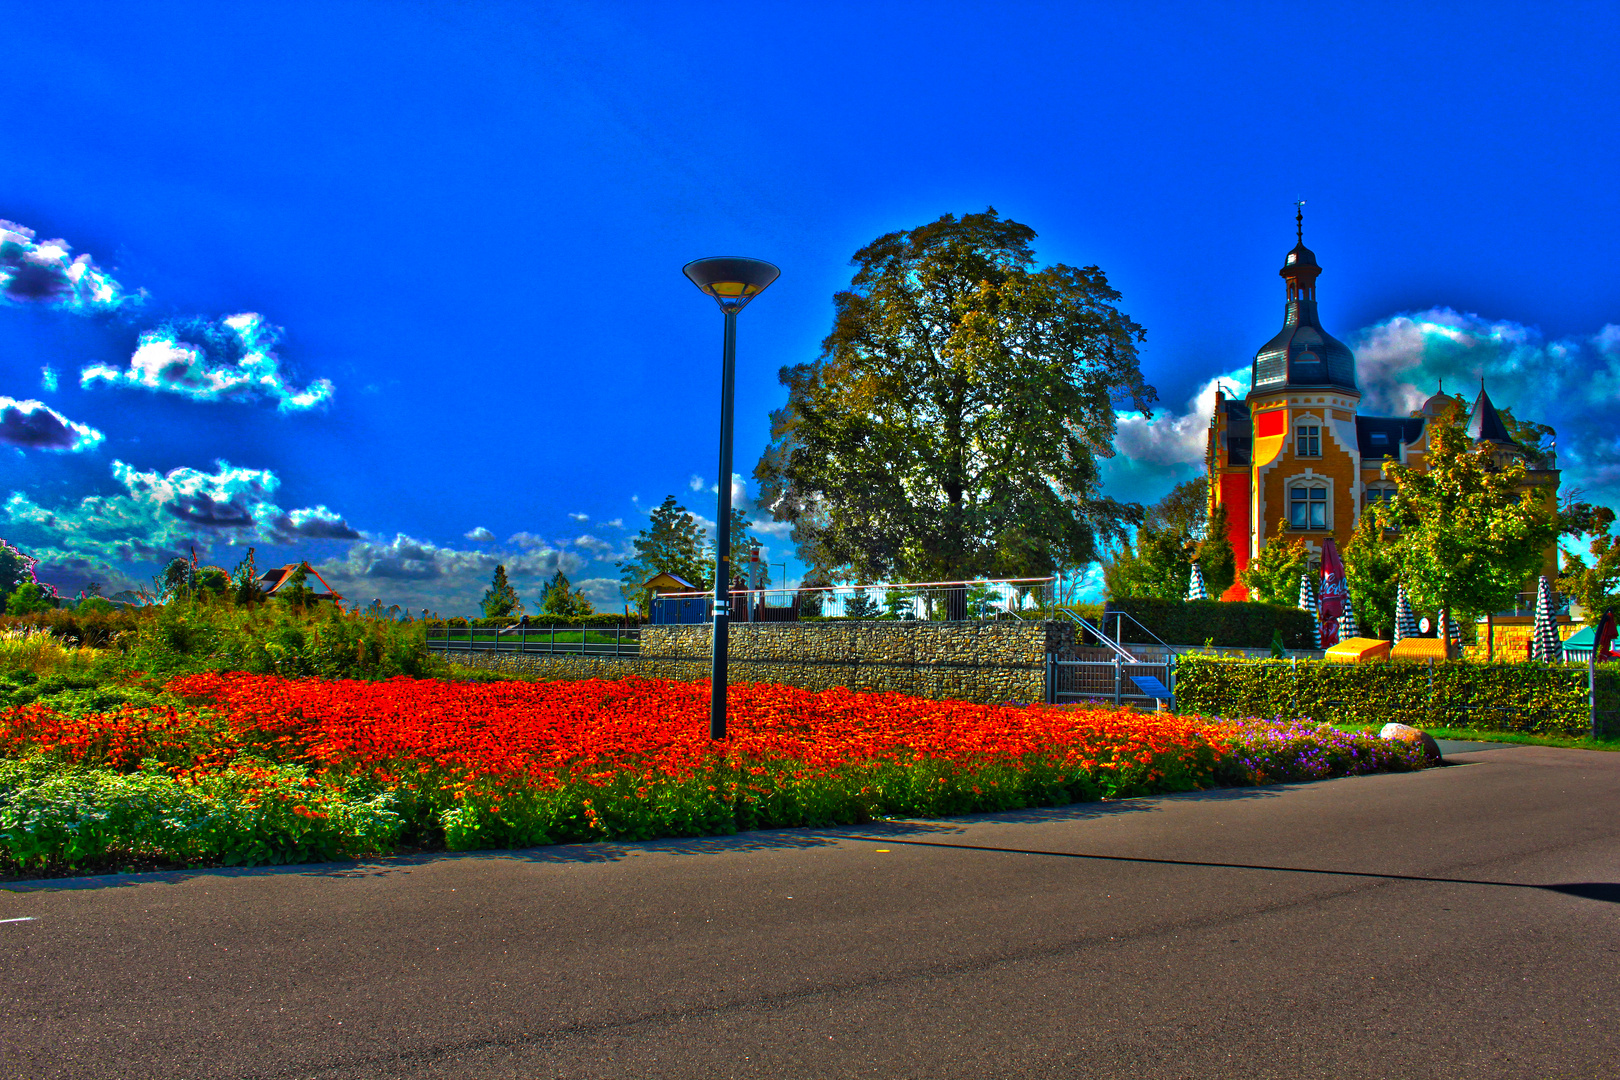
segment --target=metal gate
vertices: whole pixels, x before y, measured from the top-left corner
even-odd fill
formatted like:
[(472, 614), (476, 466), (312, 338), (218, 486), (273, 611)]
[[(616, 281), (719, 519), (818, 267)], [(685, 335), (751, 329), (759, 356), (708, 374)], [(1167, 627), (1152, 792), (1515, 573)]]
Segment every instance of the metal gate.
[(1161, 700), (1174, 708), (1174, 656), (1167, 653), (1161, 661), (1149, 661), (1116, 653), (1107, 659), (1059, 659), (1055, 653), (1048, 656), (1046, 687), (1048, 703), (1057, 704), (1085, 701), (1127, 705), (1147, 704), (1156, 707)]

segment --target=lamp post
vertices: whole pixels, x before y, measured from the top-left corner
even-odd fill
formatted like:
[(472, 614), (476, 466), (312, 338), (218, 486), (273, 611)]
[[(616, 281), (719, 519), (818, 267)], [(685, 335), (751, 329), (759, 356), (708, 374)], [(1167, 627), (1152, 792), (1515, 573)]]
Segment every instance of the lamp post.
[(721, 393), (718, 501), (711, 685), (711, 739), (719, 740), (726, 737), (727, 657), (731, 569), (731, 491), (736, 314), (779, 276), (779, 268), (767, 262), (739, 257), (717, 257), (696, 260), (683, 267), (683, 273), (701, 290), (716, 300), (724, 315), (723, 364)]

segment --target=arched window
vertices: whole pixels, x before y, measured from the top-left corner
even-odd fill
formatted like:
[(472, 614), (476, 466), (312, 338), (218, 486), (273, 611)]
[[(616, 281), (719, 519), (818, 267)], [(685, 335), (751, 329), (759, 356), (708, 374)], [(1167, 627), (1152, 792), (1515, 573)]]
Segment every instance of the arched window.
[(1298, 485), (1290, 488), (1290, 528), (1298, 530), (1311, 529), (1324, 529), (1328, 528), (1327, 513), (1327, 490), (1325, 486), (1312, 486)]

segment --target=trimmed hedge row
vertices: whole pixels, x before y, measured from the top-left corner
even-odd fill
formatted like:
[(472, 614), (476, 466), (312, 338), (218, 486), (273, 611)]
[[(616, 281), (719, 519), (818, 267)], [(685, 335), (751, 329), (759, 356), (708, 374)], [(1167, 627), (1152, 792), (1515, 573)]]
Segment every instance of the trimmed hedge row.
[[(1298, 608), (1254, 602), (1227, 602), (1215, 600), (1190, 601), (1143, 597), (1124, 597), (1110, 600), (1106, 605), (1104, 618), (1109, 619), (1113, 611), (1123, 611), (1168, 644), (1197, 646), (1210, 643), (1217, 647), (1263, 648), (1270, 645), (1275, 631), (1281, 629), (1285, 649), (1315, 649), (1314, 622), (1308, 613)], [(1130, 627), (1127, 621), (1126, 636), (1130, 637)]]
[[(595, 613), (585, 616), (571, 616), (529, 615), (531, 628), (558, 627), (598, 627), (639, 626), (643, 622), (640, 617), (633, 614), (628, 618), (622, 614), (606, 613)], [(428, 619), (425, 626), (438, 629), (448, 626), (452, 628), (503, 628), (517, 625), (520, 618), (510, 616), (495, 618), (477, 618), (471, 619), (460, 617)]]
[[(1397, 661), (1349, 664), (1314, 661), (1245, 660), (1185, 654), (1176, 661), (1176, 703), (1178, 712), (1235, 717), (1271, 717), (1354, 724), (1404, 723), (1418, 728), (1455, 727), (1578, 737), (1592, 732), (1586, 667), (1582, 666), (1456, 661), (1433, 664)], [(1620, 671), (1611, 665), (1598, 668), (1596, 688), (1601, 732), (1607, 736), (1620, 735)]]

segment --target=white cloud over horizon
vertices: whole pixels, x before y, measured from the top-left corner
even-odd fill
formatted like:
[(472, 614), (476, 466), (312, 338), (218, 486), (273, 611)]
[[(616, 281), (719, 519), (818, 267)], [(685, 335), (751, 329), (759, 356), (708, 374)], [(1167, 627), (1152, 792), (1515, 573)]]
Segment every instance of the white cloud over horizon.
[(71, 246), (61, 239), (39, 241), (34, 230), (13, 222), (0, 220), (0, 300), (12, 305), (42, 306), (81, 315), (103, 315), (141, 304), (145, 298), (144, 291), (129, 292), (85, 254), (71, 256)]

